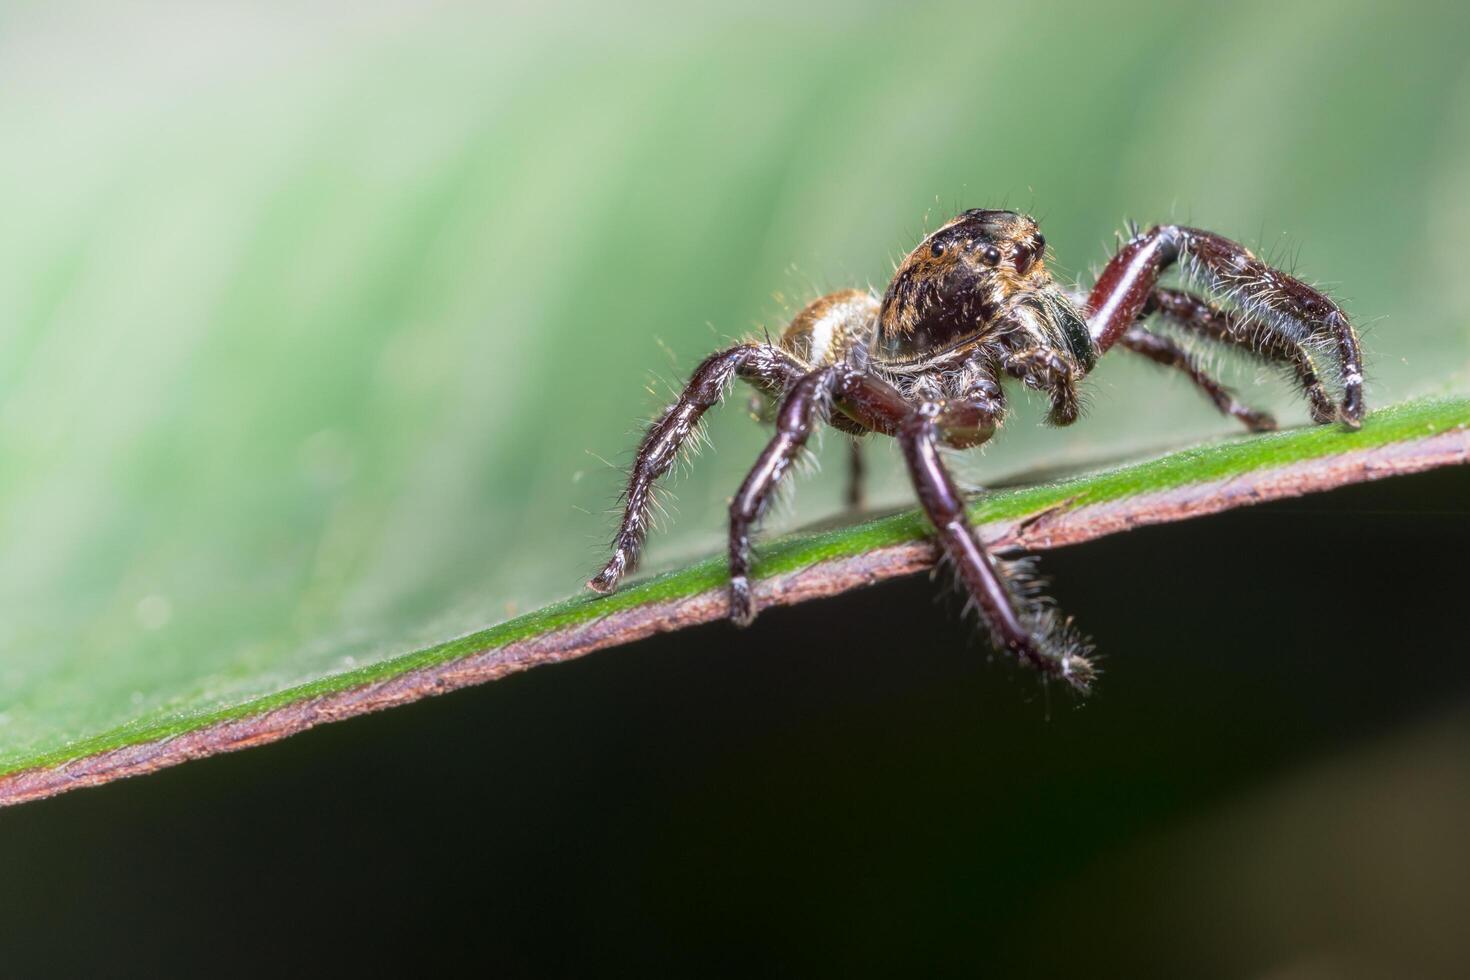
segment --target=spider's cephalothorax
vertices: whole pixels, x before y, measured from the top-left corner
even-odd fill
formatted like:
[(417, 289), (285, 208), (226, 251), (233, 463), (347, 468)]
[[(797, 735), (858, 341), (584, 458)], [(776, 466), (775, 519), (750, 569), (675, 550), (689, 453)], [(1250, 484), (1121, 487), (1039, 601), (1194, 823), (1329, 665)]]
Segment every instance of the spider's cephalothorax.
[(901, 264), (883, 297), (876, 354), (893, 370), (914, 370), (962, 355), (982, 343), (1010, 342), (1065, 351), (1079, 368), (1089, 367), (1096, 358), (1083, 318), (1048, 273), (1045, 263), (1045, 240), (1033, 219), (1007, 211), (971, 210), (959, 216), (926, 238)]
[[(1262, 262), (1240, 245), (1208, 232), (1181, 226), (1158, 226), (1125, 241), (1087, 296), (1074, 298), (1051, 278), (1045, 263), (1046, 242), (1032, 218), (1009, 211), (971, 209), (932, 233), (904, 259), (881, 299), (865, 290), (845, 290), (818, 299), (799, 312), (776, 344), (746, 343), (715, 353), (701, 364), (677, 401), (653, 424), (638, 450), (611, 558), (589, 586), (609, 593), (635, 563), (646, 532), (653, 482), (668, 470), (698, 420), (738, 375), (776, 400), (776, 433), (737, 492), (730, 507), (730, 617), (748, 624), (757, 610), (749, 581), (751, 531), (784, 473), (822, 420), (856, 437), (875, 431), (898, 439), (921, 504), (998, 647), (1085, 692), (1093, 676), (1088, 644), (1053, 607), (1027, 590), (1014, 588), (969, 524), (962, 495), (940, 459), (939, 447), (967, 448), (988, 440), (1002, 421), (1007, 403), (1001, 383), (1007, 377), (1048, 394), (1052, 424), (1069, 425), (1079, 417), (1078, 382), (1114, 344), (1184, 373), (1217, 407), (1254, 430), (1275, 428), (1274, 419), (1239, 403), (1178, 340), (1144, 327), (1155, 316), (1185, 336), (1233, 347), (1292, 372), (1317, 422), (1359, 427), (1363, 413), (1361, 356), (1356, 333), (1344, 312), (1316, 289)], [(1337, 361), (1340, 401), (1334, 401), (1318, 375), (1315, 356), (1329, 346)], [(1159, 274), (1177, 262), (1190, 280), (1219, 299), (1158, 285)], [(854, 442), (854, 482), (862, 469)], [(861, 499), (855, 484), (848, 499)]]
[(873, 355), (882, 371), (898, 379), (933, 377), (947, 367), (967, 362), (1005, 373), (1054, 394), (1051, 421), (1064, 425), (1076, 420), (1078, 407), (1073, 383), (1095, 364), (1096, 353), (1082, 314), (1046, 270), (1044, 237), (1032, 218), (1009, 211), (973, 210), (963, 213), (927, 237), (902, 261), (881, 302)]

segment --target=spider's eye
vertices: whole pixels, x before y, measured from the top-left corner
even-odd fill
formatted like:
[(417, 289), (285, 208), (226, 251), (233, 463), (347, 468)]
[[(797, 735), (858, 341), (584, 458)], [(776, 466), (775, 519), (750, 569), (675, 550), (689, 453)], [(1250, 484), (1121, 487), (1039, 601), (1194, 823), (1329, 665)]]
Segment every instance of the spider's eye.
[(936, 258), (942, 257), (945, 251), (944, 245), (937, 242), (931, 245), (931, 255)]
[(1038, 254), (1044, 253), (1046, 249), (1046, 241), (1045, 236), (1038, 232), (1035, 236), (1035, 242), (1036, 250)]
[(998, 265), (1001, 259), (1001, 252), (995, 245), (986, 245), (980, 252), (981, 259), (986, 264), (992, 266)]

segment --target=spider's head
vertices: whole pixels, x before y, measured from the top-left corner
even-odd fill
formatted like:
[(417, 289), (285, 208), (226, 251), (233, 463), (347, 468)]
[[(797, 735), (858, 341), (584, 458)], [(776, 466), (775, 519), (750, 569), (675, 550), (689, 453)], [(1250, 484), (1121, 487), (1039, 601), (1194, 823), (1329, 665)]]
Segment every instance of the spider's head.
[(881, 313), (879, 346), (886, 357), (904, 359), (940, 353), (979, 339), (995, 316), (1015, 296), (1055, 289), (1044, 262), (1045, 240), (1032, 217), (1009, 211), (976, 209), (961, 214), (925, 238), (900, 265), (884, 297)]

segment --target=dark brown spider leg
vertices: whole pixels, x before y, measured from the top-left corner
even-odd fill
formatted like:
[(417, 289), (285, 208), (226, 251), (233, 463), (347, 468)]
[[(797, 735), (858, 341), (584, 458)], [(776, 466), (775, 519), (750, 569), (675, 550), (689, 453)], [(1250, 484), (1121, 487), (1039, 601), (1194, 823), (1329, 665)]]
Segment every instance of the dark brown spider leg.
[(1308, 400), (1313, 420), (1321, 425), (1333, 421), (1337, 410), (1320, 379), (1313, 358), (1305, 346), (1271, 331), (1253, 330), (1249, 323), (1204, 298), (1184, 290), (1156, 288), (1147, 302), (1142, 316), (1157, 314), (1179, 327), (1217, 342), (1235, 347), (1267, 362), (1284, 364), (1294, 371), (1299, 386)]
[(729, 512), (730, 618), (739, 626), (749, 625), (755, 617), (756, 609), (749, 582), (751, 529), (763, 513), (770, 498), (792, 461), (797, 457), (830, 400), (837, 369), (828, 367), (809, 373), (792, 386), (780, 404), (775, 420), (776, 433), (762, 452), (731, 502)]
[(680, 396), (650, 428), (638, 449), (626, 492), (624, 514), (612, 546), (612, 555), (603, 569), (587, 583), (592, 590), (604, 594), (612, 592), (624, 575), (636, 567), (642, 543), (646, 535), (654, 482), (672, 466), (680, 448), (707, 409), (719, 402), (733, 377), (739, 376), (773, 392), (785, 390), (806, 372), (804, 366), (779, 348), (763, 344), (746, 344), (713, 354), (698, 367)]
[(1299, 344), (1314, 336), (1330, 336), (1336, 344), (1343, 398), (1336, 415), (1345, 426), (1359, 428), (1363, 417), (1362, 358), (1357, 335), (1345, 313), (1325, 295), (1310, 286), (1260, 261), (1243, 246), (1205, 230), (1172, 225), (1155, 227), (1129, 240), (1107, 265), (1090, 294), (1087, 303), (1089, 329), (1099, 354), (1115, 343), (1143, 311), (1162, 271), (1182, 259), (1187, 263), (1189, 273), (1205, 282), (1209, 288), (1229, 298), (1258, 328)]
[(848, 440), (848, 462), (845, 503), (849, 511), (860, 511), (864, 509), (865, 499), (866, 468), (863, 444), (856, 437)]
[(967, 518), (964, 497), (938, 456), (939, 442), (960, 449), (982, 444), (993, 435), (1005, 407), (999, 396), (911, 405), (888, 382), (854, 371), (838, 379), (836, 408), (873, 430), (898, 437), (920, 501), (938, 535), (941, 546), (977, 605), (996, 646), (1085, 692), (1094, 672), (1086, 655), (1087, 645), (1052, 608), (1033, 603), (1022, 613), (1022, 605), (1014, 596)]
[(921, 504), (938, 534), (942, 548), (956, 568), (970, 595), (974, 598), (995, 645), (1053, 677), (1062, 678), (1083, 694), (1088, 691), (1093, 673), (1084, 643), (1050, 607), (1033, 604), (1023, 617), (1019, 603), (1002, 578), (994, 562), (966, 517), (964, 498), (941, 460), (937, 446), (948, 421), (953, 419), (973, 433), (977, 417), (973, 405), (941, 405), (927, 403), (918, 407), (899, 427), (898, 437)]
[(1252, 431), (1270, 431), (1277, 428), (1276, 421), (1270, 414), (1252, 409), (1236, 400), (1232, 392), (1209, 374), (1186, 349), (1172, 339), (1151, 333), (1142, 327), (1136, 325), (1125, 332), (1118, 342), (1125, 348), (1140, 354), (1164, 366), (1184, 372), (1204, 394), (1209, 397), (1219, 411), (1236, 418)]

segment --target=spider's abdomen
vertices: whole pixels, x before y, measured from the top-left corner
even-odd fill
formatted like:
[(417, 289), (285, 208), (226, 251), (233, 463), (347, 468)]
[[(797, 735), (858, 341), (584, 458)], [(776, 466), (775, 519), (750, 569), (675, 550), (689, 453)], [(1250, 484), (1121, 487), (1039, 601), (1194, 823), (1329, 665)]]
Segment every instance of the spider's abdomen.
[(871, 343), (876, 327), (880, 304), (877, 298), (866, 290), (850, 289), (823, 296), (801, 310), (781, 335), (780, 347), (812, 367), (836, 364), (845, 360), (852, 351)]

